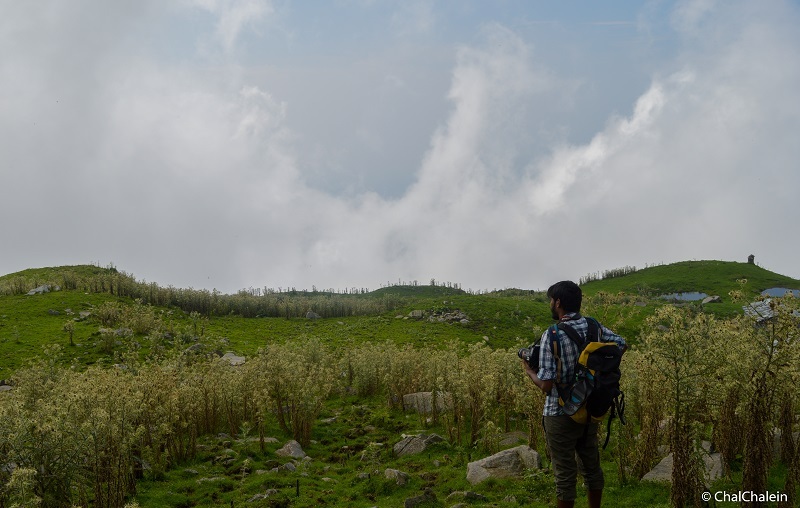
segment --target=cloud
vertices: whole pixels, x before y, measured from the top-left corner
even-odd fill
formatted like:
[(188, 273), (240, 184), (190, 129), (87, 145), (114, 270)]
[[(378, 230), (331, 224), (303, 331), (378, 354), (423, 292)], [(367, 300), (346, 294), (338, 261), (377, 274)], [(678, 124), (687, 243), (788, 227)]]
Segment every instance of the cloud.
[[(478, 42), (457, 47), (442, 115), (406, 186), (390, 196), (372, 189), (343, 192), (316, 183), (308, 166), (326, 162), (314, 155), (313, 141), (289, 127), (296, 102), (246, 73), (212, 66), (202, 54), (183, 64), (167, 63), (132, 43), (151, 17), (163, 15), (156, 3), (106, 13), (109, 23), (82, 38), (81, 15), (57, 22), (58, 2), (51, 9), (19, 8), (0, 21), (0, 172), (6, 196), (0, 203), (0, 214), (20, 219), (3, 222), (2, 273), (35, 266), (110, 261), (138, 276), (167, 285), (216, 288), (229, 292), (246, 286), (369, 287), (395, 280), (449, 280), (475, 289), (511, 286), (541, 289), (553, 281), (620, 266), (706, 258), (743, 260), (751, 252), (770, 269), (798, 277), (794, 254), (799, 246), (791, 234), (774, 234), (794, 230), (798, 175), (792, 169), (800, 156), (793, 134), (800, 128), (800, 64), (795, 57), (797, 8), (777, 1), (758, 14), (746, 5), (726, 6), (724, 19), (717, 18), (720, 7), (689, 6), (681, 32), (689, 43), (630, 102), (630, 111), (612, 116), (585, 143), (569, 142), (564, 135), (571, 128), (557, 115), (582, 89), (548, 67), (524, 35), (501, 24), (486, 24)], [(375, 152), (377, 162), (397, 156), (396, 142), (385, 133), (417, 135), (419, 124), (397, 125), (399, 115), (383, 103), (393, 89), (411, 93), (413, 73), (388, 67), (371, 70), (385, 88), (357, 111), (379, 110), (368, 122), (337, 123), (327, 116), (326, 102), (347, 111), (352, 91), (331, 78), (308, 118), (351, 131)], [(195, 1), (191, 5), (215, 16), (211, 36), (233, 59), (243, 32), (271, 15), (269, 2)], [(77, 12), (88, 12), (94, 4), (86, 1)], [(698, 36), (710, 30), (716, 35), (707, 41)], [(375, 132), (389, 122), (394, 130)]]
[(215, 37), (226, 53), (231, 53), (241, 33), (246, 27), (255, 25), (274, 12), (274, 8), (269, 0), (185, 0), (189, 5), (206, 10), (217, 17), (215, 32)]

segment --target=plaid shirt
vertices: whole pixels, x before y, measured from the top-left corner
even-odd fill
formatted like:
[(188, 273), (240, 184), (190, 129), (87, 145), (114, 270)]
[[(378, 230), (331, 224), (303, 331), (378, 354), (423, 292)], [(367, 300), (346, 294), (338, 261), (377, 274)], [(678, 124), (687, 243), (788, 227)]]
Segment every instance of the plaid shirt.
[[(553, 354), (547, 329), (542, 335), (540, 352), (538, 377), (544, 381), (553, 380), (554, 384), (550, 393), (546, 398), (543, 412), (543, 416), (559, 416), (563, 414), (559, 403), (556, 382), (558, 363)], [(559, 355), (561, 359), (561, 383), (570, 383), (575, 377), (575, 368), (580, 352), (574, 342), (563, 331), (558, 330), (557, 342)], [(571, 313), (563, 316), (562, 321), (575, 329), (584, 340), (588, 332), (588, 324), (586, 319), (576, 313)], [(626, 346), (625, 339), (601, 325), (602, 331), (601, 342), (614, 342), (621, 348)]]

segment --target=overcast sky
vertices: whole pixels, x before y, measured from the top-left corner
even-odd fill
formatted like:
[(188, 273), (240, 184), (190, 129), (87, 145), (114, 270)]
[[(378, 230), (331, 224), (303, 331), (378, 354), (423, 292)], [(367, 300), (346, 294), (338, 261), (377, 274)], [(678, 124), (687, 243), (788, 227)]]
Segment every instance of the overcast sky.
[(561, 2), (549, 0), (327, 0), (311, 1), (227, 0), (0, 0), (0, 275), (36, 267), (94, 263), (112, 264), (146, 282), (232, 292), (249, 287), (376, 288), (395, 281), (450, 281), (475, 290), (511, 287), (543, 289), (553, 282), (611, 268), (707, 259), (745, 261), (753, 253), (759, 266), (800, 279), (800, 170), (800, 4), (797, 0)]

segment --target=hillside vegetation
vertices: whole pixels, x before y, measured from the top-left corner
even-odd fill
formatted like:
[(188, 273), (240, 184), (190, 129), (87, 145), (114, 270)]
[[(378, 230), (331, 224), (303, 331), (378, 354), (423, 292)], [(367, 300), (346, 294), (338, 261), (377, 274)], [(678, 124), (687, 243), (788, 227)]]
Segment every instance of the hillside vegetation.
[[(0, 506), (365, 506), (399, 506), (414, 498), (423, 506), (450, 506), (461, 500), (472, 506), (552, 506), (553, 480), (545, 453), (540, 422), (543, 397), (524, 376), (515, 351), (535, 341), (552, 321), (547, 299), (543, 293), (515, 288), (476, 295), (455, 285), (391, 286), (372, 291), (353, 289), (344, 292), (251, 289), (229, 296), (206, 290), (167, 288), (141, 281), (112, 267), (77, 266), (28, 270), (0, 277), (0, 377), (8, 383), (0, 396)], [(710, 489), (790, 492), (786, 506), (794, 506), (800, 479), (800, 455), (792, 436), (797, 427), (800, 366), (797, 305), (793, 298), (773, 299), (774, 318), (768, 326), (755, 326), (741, 308), (768, 287), (800, 288), (800, 282), (745, 263), (702, 261), (648, 268), (585, 284), (584, 312), (624, 335), (632, 346), (622, 362), (628, 426), (614, 425), (609, 448), (602, 455), (607, 478), (606, 505), (625, 506), (697, 506), (702, 489), (701, 441), (712, 441), (726, 472)], [(464, 477), (468, 463), (519, 443), (520, 438), (543, 457), (545, 467), (516, 478), (492, 479), (473, 485)], [(675, 454), (676, 472), (671, 486), (639, 481), (663, 456), (664, 447)], [(443, 440), (419, 455), (399, 456), (392, 448), (407, 435), (437, 433)], [(447, 395), (448, 404), (424, 415), (413, 411), (403, 396), (416, 392)], [(690, 291), (721, 295), (723, 304), (675, 303), (659, 298), (665, 293)], [(282, 457), (278, 449), (294, 438), (308, 455), (307, 459)], [(773, 429), (781, 429), (779, 453), (773, 453)], [(28, 295), (30, 290), (47, 285), (52, 290)]]

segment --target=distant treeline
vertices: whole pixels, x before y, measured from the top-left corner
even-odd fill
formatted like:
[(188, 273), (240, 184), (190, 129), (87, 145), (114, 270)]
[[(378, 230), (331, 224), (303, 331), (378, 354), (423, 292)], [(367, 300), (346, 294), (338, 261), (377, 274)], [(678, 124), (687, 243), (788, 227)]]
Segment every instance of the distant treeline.
[(205, 316), (235, 314), (247, 317), (305, 317), (309, 311), (321, 317), (340, 317), (360, 315), (375, 315), (401, 307), (403, 300), (399, 297), (388, 293), (374, 297), (365, 297), (366, 289), (352, 288), (343, 292), (298, 290), (286, 288), (275, 290), (271, 288), (242, 290), (233, 295), (223, 294), (216, 290), (176, 288), (172, 286), (162, 287), (154, 282), (137, 281), (134, 276), (113, 267), (88, 272), (66, 267), (49, 275), (13, 276), (0, 281), (0, 295), (17, 295), (24, 294), (37, 287), (47, 285), (65, 290), (78, 290), (86, 292), (111, 294), (123, 298), (139, 299), (146, 304), (168, 307), (175, 307), (190, 313), (195, 312)]
[(637, 270), (635, 266), (624, 266), (626, 267), (604, 270), (602, 273), (596, 272), (588, 274), (580, 278), (579, 284), (582, 285), (592, 281), (608, 279), (628, 275), (636, 272)]

